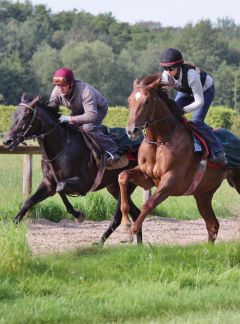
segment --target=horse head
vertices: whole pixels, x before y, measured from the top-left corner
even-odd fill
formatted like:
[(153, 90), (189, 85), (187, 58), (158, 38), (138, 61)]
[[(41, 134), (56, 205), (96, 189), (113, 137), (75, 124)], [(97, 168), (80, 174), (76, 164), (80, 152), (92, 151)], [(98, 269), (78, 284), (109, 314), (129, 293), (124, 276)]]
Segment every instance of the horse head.
[(127, 134), (130, 139), (134, 140), (138, 138), (142, 129), (146, 126), (147, 123), (151, 121), (153, 117), (153, 113), (156, 105), (157, 100), (159, 100), (159, 95), (157, 91), (160, 87), (161, 75), (162, 74), (158, 73), (151, 76), (148, 76), (141, 80), (135, 80), (133, 84), (133, 90), (128, 98), (129, 108), (129, 119), (128, 124), (126, 130)]
[(38, 113), (38, 109), (40, 102), (40, 97), (38, 96), (34, 98), (29, 97), (25, 94), (23, 94), (20, 102), (13, 114), (12, 119), (12, 124), (10, 128), (6, 134), (3, 140), (3, 145), (7, 148), (12, 151), (21, 143), (27, 139), (30, 139), (42, 133), (44, 127), (43, 122)]

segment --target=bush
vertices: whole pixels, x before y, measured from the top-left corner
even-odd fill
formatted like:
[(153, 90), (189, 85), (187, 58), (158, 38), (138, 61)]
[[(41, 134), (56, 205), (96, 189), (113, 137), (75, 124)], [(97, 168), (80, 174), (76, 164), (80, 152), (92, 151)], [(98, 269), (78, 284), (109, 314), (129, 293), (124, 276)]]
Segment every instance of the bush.
[(237, 115), (235, 110), (221, 106), (217, 106), (219, 107), (211, 107), (208, 112), (207, 116), (205, 120), (208, 125), (215, 128), (223, 127), (224, 128), (230, 129), (232, 125), (233, 120)]
[(235, 115), (232, 119), (232, 124), (230, 129), (233, 133), (239, 137), (240, 137), (240, 117), (238, 114), (236, 117)]
[(0, 133), (2, 133), (6, 132), (9, 128), (11, 124), (12, 118), (11, 118), (13, 111), (14, 113), (15, 107), (13, 106), (0, 106)]

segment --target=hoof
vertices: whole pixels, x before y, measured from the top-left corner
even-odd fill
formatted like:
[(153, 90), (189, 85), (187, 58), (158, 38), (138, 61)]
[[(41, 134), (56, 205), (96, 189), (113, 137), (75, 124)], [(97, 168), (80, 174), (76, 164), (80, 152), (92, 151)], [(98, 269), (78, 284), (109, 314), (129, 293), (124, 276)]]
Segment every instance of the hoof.
[(101, 239), (92, 243), (92, 246), (103, 246), (104, 245), (104, 241)]
[(13, 218), (13, 222), (16, 226), (17, 225), (19, 224), (21, 220), (17, 218), (15, 218), (14, 220)]
[(131, 224), (130, 223), (128, 224), (121, 224), (119, 227), (120, 233), (125, 234), (129, 234), (130, 232)]
[(120, 243), (124, 244), (128, 244), (133, 243), (133, 239), (134, 241), (133, 236), (134, 235), (128, 234), (124, 234), (121, 239), (120, 242)]
[(84, 218), (84, 214), (80, 213), (79, 214), (76, 218), (76, 220), (80, 223), (82, 223), (83, 222), (85, 217)]
[(133, 235), (132, 235), (130, 230), (131, 224), (124, 224), (120, 225), (120, 232), (122, 235), (122, 239), (121, 237), (120, 243), (124, 243), (124, 244), (128, 243), (132, 243), (133, 241)]

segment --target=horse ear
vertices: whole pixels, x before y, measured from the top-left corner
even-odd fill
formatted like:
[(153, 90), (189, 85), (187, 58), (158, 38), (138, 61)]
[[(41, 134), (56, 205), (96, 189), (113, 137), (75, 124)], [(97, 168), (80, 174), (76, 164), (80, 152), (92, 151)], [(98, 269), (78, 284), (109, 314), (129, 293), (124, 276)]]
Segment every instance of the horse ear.
[(139, 80), (137, 79), (135, 79), (133, 83), (133, 88), (134, 88), (139, 84)]
[(40, 95), (39, 95), (31, 101), (29, 105), (32, 107), (34, 107), (36, 104), (40, 99)]
[(150, 84), (149, 85), (150, 88), (154, 89), (158, 87), (159, 85), (160, 87), (161, 81), (161, 77), (160, 77), (154, 81)]

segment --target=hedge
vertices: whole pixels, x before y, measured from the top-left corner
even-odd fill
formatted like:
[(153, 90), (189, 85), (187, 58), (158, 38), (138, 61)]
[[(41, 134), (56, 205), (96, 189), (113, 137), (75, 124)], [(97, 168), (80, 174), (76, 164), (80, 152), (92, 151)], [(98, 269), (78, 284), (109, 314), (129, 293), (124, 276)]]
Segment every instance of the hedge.
[[(240, 121), (235, 110), (220, 106), (218, 107), (212, 107), (210, 108), (206, 118), (206, 122), (213, 127), (222, 127), (233, 130), (238, 130)], [(126, 127), (128, 118), (128, 111), (125, 107), (121, 107), (110, 107), (107, 115), (103, 123), (109, 127)], [(0, 133), (6, 132), (9, 128), (11, 124), (11, 116), (16, 107), (12, 106), (0, 106)], [(69, 114), (69, 110), (65, 108), (61, 108), (61, 112), (64, 114)], [(189, 114), (188, 118), (192, 117)]]

